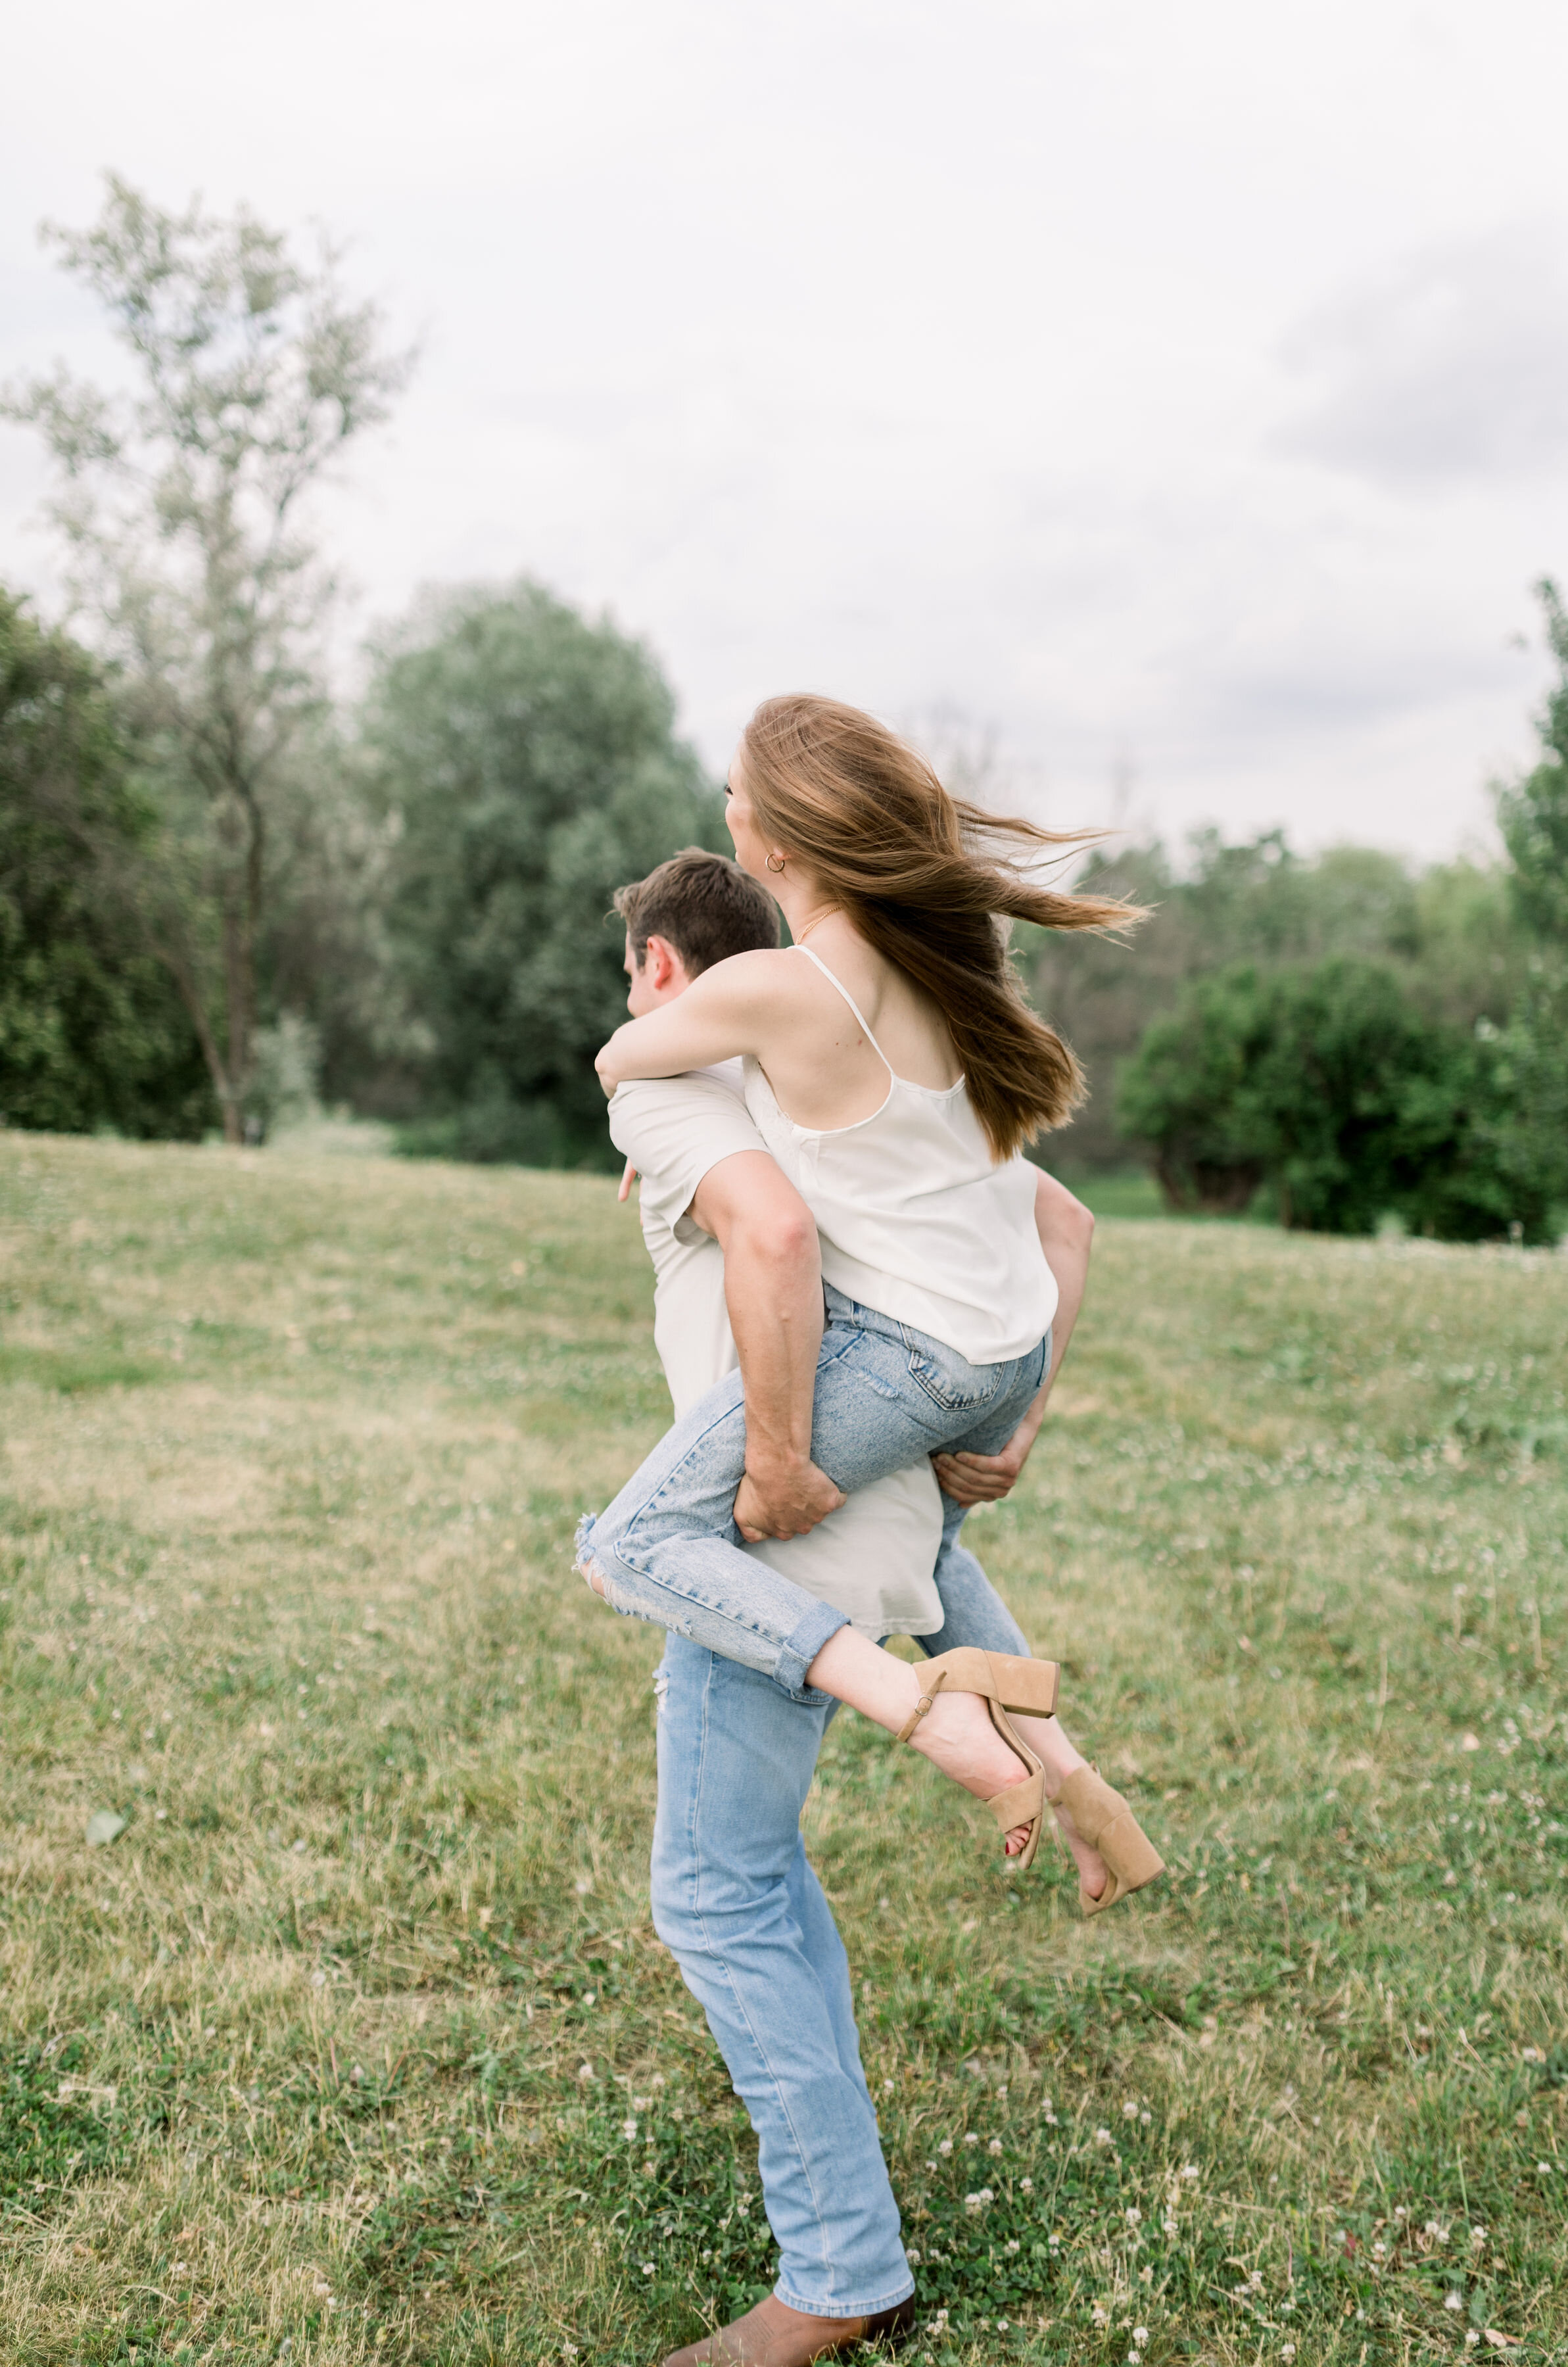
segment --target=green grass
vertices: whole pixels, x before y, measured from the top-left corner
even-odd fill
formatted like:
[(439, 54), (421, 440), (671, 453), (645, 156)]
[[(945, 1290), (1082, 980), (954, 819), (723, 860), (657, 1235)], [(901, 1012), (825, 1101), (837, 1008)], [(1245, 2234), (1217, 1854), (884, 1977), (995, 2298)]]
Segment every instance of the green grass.
[(1091, 1210), (1097, 1220), (1103, 1218), (1169, 1219), (1171, 1216), (1154, 1175), (1145, 1167), (1064, 1172), (1060, 1180)]
[[(0, 2359), (11, 2362), (214, 2361), (647, 2362), (762, 2289), (771, 2269), (750, 2137), (700, 2019), (647, 1921), (655, 1635), (604, 1614), (570, 1572), (573, 1521), (607, 1496), (665, 1420), (638, 1229), (607, 1181), (286, 1152), (243, 1155), (0, 1136), (0, 1643), (5, 1704), (0, 1871)], [(1067, 1724), (1136, 1798), (1172, 1864), (1166, 1885), (1087, 1925), (1058, 1860), (1008, 1877), (984, 1812), (853, 1717), (834, 1726), (807, 1822), (860, 1983), (865, 2052), (921, 2286), (920, 2359), (1078, 2362), (1377, 2362), (1479, 2356), (1568, 2359), (1568, 1743), (1562, 1682), (1568, 1603), (1568, 1258), (1283, 1236), (1263, 1228), (1106, 1221), (1079, 1342), (1023, 1486), (970, 1532), (1039, 1647), (1063, 1659)], [(127, 1819), (107, 1846), (85, 1840), (98, 1810)]]

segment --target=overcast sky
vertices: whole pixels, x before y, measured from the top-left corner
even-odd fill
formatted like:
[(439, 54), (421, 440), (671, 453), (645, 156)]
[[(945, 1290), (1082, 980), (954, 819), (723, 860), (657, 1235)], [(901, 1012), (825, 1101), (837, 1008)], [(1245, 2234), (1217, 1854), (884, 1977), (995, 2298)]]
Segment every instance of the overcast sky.
[[(197, 191), (290, 228), (318, 218), (351, 243), (348, 273), (424, 351), (392, 427), (363, 448), (330, 522), (367, 621), (396, 611), (422, 582), (530, 572), (649, 640), (676, 686), (685, 726), (716, 766), (760, 696), (818, 687), (902, 719), (950, 707), (995, 730), (1030, 793), (1060, 822), (1125, 813), (1173, 834), (1209, 819), (1237, 833), (1283, 821), (1304, 845), (1348, 836), (1441, 855), (1485, 832), (1487, 776), (1528, 757), (1544, 673), (1529, 583), (1568, 564), (1568, 12), (1559, 0), (803, 0), (765, 7), (722, 0), (280, 1), (243, 10), (183, 0), (62, 0), (10, 17), (0, 115), (0, 378), (67, 359), (107, 375), (112, 365), (88, 302), (38, 248), (37, 220), (88, 221), (110, 165), (171, 206)], [(0, 576), (50, 592), (49, 549), (28, 527), (44, 479), (28, 432), (0, 425)]]

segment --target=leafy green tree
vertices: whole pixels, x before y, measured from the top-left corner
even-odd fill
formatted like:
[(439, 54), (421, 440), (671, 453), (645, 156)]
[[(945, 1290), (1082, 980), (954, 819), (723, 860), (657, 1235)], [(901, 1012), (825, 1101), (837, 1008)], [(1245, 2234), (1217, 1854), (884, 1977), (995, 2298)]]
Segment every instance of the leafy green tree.
[(1267, 982), (1253, 965), (1237, 965), (1188, 983), (1169, 1017), (1150, 1025), (1134, 1058), (1122, 1065), (1116, 1081), (1116, 1116), (1124, 1135), (1149, 1147), (1167, 1202), (1175, 1209), (1209, 1214), (1237, 1214), (1245, 1211), (1269, 1171), (1275, 1138), (1255, 1091), (1256, 1076), (1268, 1045), (1272, 1011)]
[(1499, 824), (1513, 866), (1513, 889), (1521, 914), (1546, 946), (1568, 954), (1568, 616), (1556, 583), (1544, 578), (1537, 588), (1544, 613), (1548, 644), (1560, 670), (1538, 724), (1542, 752), (1540, 761), (1526, 776), (1500, 790), (1497, 801)]
[(12, 1126), (80, 1132), (107, 1126), (130, 1135), (200, 1135), (215, 1113), (196, 1041), (167, 970), (148, 949), (129, 887), (147, 862), (155, 834), (154, 817), (132, 787), (130, 748), (109, 692), (90, 655), (63, 633), (41, 629), (20, 600), (0, 589), (0, 1116)]
[(674, 730), (674, 700), (649, 652), (605, 621), (591, 623), (532, 582), (471, 588), (432, 595), (378, 644), (363, 716), (363, 753), (376, 798), (395, 829), (387, 919), (408, 1000), (433, 1033), (425, 1072), (438, 1116), (412, 1138), (414, 1147), (540, 1165), (607, 1159), (604, 1106), (592, 1056), (624, 1014), (623, 931), (609, 914), (612, 891), (688, 843), (724, 846), (721, 801)]
[(1269, 982), (1269, 1022), (1250, 1089), (1272, 1135), (1268, 1166), (1287, 1226), (1337, 1233), (1368, 1234), (1400, 1201), (1405, 1158), (1421, 1168), (1440, 1148), (1435, 1125), (1419, 1140), (1411, 1140), (1410, 1086), (1436, 1062), (1436, 1036), (1408, 1002), (1398, 976), (1386, 966), (1339, 957), (1313, 967), (1279, 972)]
[[(1309, 859), (1296, 855), (1278, 830), (1234, 844), (1208, 829), (1191, 834), (1179, 866), (1158, 843), (1099, 851), (1083, 877), (1099, 892), (1120, 893), (1154, 909), (1134, 937), (1124, 942), (1032, 934), (1020, 948), (1035, 1002), (1066, 1036), (1089, 1071), (1093, 1093), (1088, 1107), (1049, 1145), (1052, 1163), (1109, 1164), (1126, 1155), (1105, 1086), (1156, 1020), (1170, 1013), (1186, 980), (1241, 963), (1260, 973), (1341, 956), (1383, 962), (1416, 978), (1427, 970), (1422, 884), (1398, 857), (1375, 849), (1339, 845)], [(1479, 948), (1438, 991), (1455, 1007), (1471, 992), (1481, 957)], [(1506, 1009), (1488, 973), (1489, 1012), (1499, 1020)]]
[(1338, 956), (1325, 962), (1269, 971), (1239, 965), (1188, 984), (1169, 1019), (1156, 1023), (1119, 1077), (1118, 1113), (1125, 1132), (1147, 1145), (1170, 1205), (1209, 1213), (1238, 1213), (1266, 1180), (1288, 1227), (1367, 1235), (1389, 1214), (1438, 1239), (1473, 1240), (1516, 1232), (1527, 1241), (1549, 1240), (1561, 1148), (1534, 1114), (1543, 1102), (1535, 1039), (1484, 1025), (1478, 1035), (1427, 1019), (1393, 968)]
[(258, 1021), (257, 964), (279, 827), (298, 792), (300, 752), (327, 714), (322, 640), (335, 591), (306, 522), (308, 496), (356, 435), (384, 417), (408, 361), (382, 351), (378, 314), (342, 294), (330, 251), (310, 269), (291, 258), (283, 238), (242, 210), (226, 221), (191, 209), (170, 215), (112, 176), (103, 213), (88, 231), (45, 230), (63, 266), (98, 296), (137, 367), (133, 391), (117, 398), (58, 371), (11, 391), (3, 409), (39, 428), (62, 481), (51, 515), (67, 544), (76, 600), (118, 663), (157, 784), (165, 835), (145, 921), (196, 1029), (230, 1140), (242, 1139)]

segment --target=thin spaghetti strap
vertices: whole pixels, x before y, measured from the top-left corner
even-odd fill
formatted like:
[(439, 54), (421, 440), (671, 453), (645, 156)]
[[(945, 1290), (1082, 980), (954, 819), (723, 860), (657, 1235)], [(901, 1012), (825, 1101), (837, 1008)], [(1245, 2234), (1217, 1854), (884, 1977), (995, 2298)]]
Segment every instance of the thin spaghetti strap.
[(807, 946), (797, 944), (788, 949), (801, 953), (811, 961), (836, 990), (847, 1004), (874, 1050), (888, 1070), (890, 1078), (897, 1080), (897, 1074), (852, 994), (836, 974)]

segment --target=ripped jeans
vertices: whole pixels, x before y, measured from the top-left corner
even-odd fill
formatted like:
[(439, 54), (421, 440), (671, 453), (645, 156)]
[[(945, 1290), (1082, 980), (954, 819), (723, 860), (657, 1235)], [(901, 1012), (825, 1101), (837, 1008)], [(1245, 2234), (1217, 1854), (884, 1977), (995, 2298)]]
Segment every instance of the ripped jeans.
[[(659, 1625), (773, 1680), (795, 1700), (816, 1704), (825, 1698), (806, 1684), (807, 1670), (848, 1617), (743, 1551), (732, 1510), (746, 1462), (741, 1376), (733, 1373), (713, 1387), (666, 1435), (603, 1514), (584, 1518), (578, 1534), (579, 1567), (598, 1575), (615, 1611)], [(998, 1453), (1038, 1392), (1049, 1362), (1049, 1336), (1023, 1356), (993, 1365), (975, 1366), (944, 1344), (825, 1286), (827, 1320), (817, 1370), (811, 1457), (846, 1493), (937, 1452)], [(949, 1557), (956, 1551), (964, 1510), (948, 1500), (935, 1575), (940, 1591)]]

